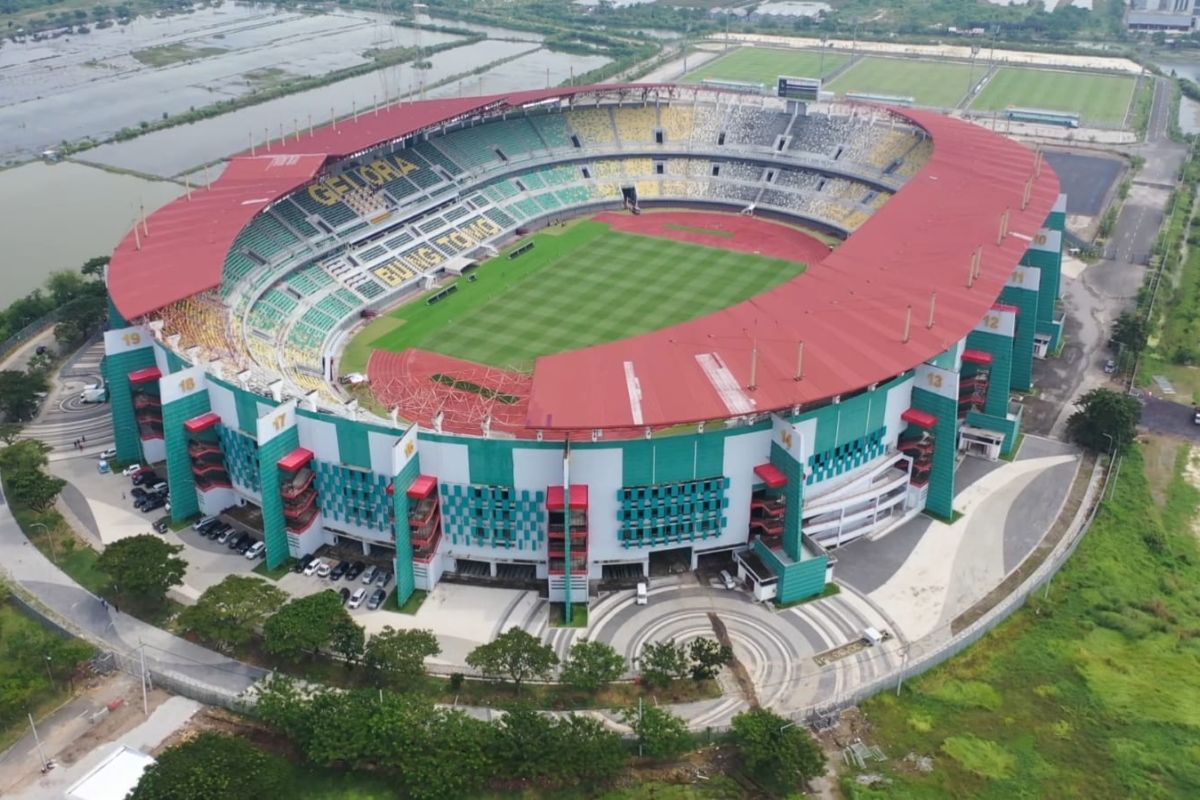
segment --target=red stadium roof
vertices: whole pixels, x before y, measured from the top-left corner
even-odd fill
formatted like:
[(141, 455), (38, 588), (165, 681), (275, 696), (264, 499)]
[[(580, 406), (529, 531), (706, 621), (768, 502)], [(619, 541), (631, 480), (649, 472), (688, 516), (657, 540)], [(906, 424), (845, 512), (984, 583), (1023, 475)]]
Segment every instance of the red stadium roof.
[(442, 99), (398, 104), (292, 136), (234, 157), (219, 178), (207, 188), (195, 190), (151, 214), (144, 226), (129, 232), (116, 248), (108, 269), (108, 287), (114, 303), (124, 318), (132, 320), (177, 301), (220, 285), (226, 258), (237, 235), (261, 209), (314, 179), (329, 158), (340, 158), (468, 114), (493, 108), (516, 107), (553, 98), (564, 98), (597, 90), (648, 89), (654, 86), (629, 84), (548, 89), (478, 97)]
[[(667, 425), (764, 412), (818, 401), (880, 383), (946, 350), (965, 336), (988, 311), (1060, 195), (1058, 178), (1046, 163), (1035, 178), (1035, 154), (1024, 146), (970, 123), (932, 112), (902, 109), (896, 112), (925, 129), (935, 141), (931, 160), (843, 244), (796, 279), (742, 303), (680, 325), (633, 338), (540, 358), (536, 362), (527, 425), (533, 429), (577, 429)], [(975, 250), (983, 252), (978, 277), (967, 287)], [(803, 342), (803, 378), (795, 379)], [(1006, 237), (999, 236), (1005, 211), (1009, 213)], [(1022, 203), (1032, 176), (1028, 204)], [(907, 318), (910, 337), (904, 341)]]

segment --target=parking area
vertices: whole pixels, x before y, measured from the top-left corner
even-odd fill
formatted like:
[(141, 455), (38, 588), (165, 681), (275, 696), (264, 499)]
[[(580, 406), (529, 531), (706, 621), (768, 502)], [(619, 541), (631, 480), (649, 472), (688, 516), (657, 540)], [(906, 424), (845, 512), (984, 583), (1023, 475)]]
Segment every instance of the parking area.
[[(134, 486), (127, 475), (98, 472), (99, 458), (84, 455), (79, 457), (52, 461), (49, 466), (51, 473), (67, 481), (62, 494), (62, 499), (68, 510), (78, 520), (82, 530), (92, 536), (98, 544), (106, 545), (125, 537), (151, 532), (153, 523), (165, 515), (164, 505), (144, 512), (133, 505), (139, 499), (133, 495)], [(163, 481), (161, 475), (150, 486)]]
[(381, 608), (394, 588), (394, 563), (389, 559), (378, 557), (366, 558), (355, 548), (322, 546), (310, 558), (293, 565), (292, 571), (280, 578), (277, 585), (293, 596), (305, 596), (323, 590), (332, 590), (338, 593), (351, 613), (364, 613)]

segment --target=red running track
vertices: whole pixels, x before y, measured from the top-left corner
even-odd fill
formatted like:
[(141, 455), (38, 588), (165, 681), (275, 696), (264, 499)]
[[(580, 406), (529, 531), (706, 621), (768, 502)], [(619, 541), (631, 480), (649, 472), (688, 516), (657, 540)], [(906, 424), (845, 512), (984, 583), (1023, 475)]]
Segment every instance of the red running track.
[[(818, 239), (792, 226), (746, 215), (703, 211), (649, 211), (636, 215), (626, 212), (602, 212), (594, 218), (624, 232), (686, 242), (732, 251), (752, 253), (766, 257), (796, 261), (811, 265), (817, 263), (826, 257), (832, 248)], [(710, 234), (670, 226), (680, 226), (690, 229), (703, 228), (714, 232)]]

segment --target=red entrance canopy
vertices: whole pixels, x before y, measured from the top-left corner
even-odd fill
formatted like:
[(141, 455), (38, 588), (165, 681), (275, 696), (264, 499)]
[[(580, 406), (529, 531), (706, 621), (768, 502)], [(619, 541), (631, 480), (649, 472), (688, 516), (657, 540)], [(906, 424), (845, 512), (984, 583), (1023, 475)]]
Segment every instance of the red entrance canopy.
[[(586, 509), (589, 503), (588, 486), (580, 484), (570, 486), (570, 508), (575, 509)], [(563, 486), (548, 486), (546, 506), (550, 510), (563, 510), (565, 506), (565, 491)]]
[(922, 428), (931, 429), (937, 425), (937, 417), (927, 412), (911, 408), (901, 414), (901, 419), (904, 421)]
[(161, 377), (161, 372), (156, 366), (139, 369), (128, 373), (128, 379), (131, 384), (137, 385), (159, 380)]
[(437, 478), (429, 475), (419, 475), (407, 490), (408, 497), (415, 499), (423, 499), (429, 496), (437, 488)]
[(993, 361), (993, 354), (983, 351), (971, 349), (966, 349), (963, 353), (962, 358), (964, 362), (980, 365), (990, 365)]
[(308, 464), (314, 457), (313, 452), (305, 448), (297, 448), (279, 460), (277, 464), (280, 469), (291, 471), (296, 471)]
[(218, 414), (211, 412), (207, 412), (185, 422), (185, 428), (188, 432), (197, 433), (211, 428), (220, 423), (221, 419)]
[(780, 488), (786, 485), (788, 481), (786, 476), (779, 468), (774, 465), (769, 463), (765, 463), (754, 467), (754, 473), (765, 482), (769, 488)]

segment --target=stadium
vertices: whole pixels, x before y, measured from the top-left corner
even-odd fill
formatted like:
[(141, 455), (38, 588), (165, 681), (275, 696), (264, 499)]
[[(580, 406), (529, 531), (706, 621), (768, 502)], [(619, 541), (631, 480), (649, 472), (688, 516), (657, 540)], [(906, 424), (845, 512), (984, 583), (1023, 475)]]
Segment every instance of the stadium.
[(1032, 388), (1032, 362), (1059, 349), (1063, 326), (1058, 304), (1065, 199), (1042, 155), (973, 124), (929, 111), (759, 96), (704, 85), (604, 85), (400, 103), (312, 129), (296, 128), (231, 160), (218, 178), (139, 221), (116, 249), (106, 277), (111, 303), (105, 365), (119, 461), (152, 463), (169, 482), (174, 520), (223, 513), (264, 540), (269, 568), (331, 544), (395, 563), (398, 603), (448, 577), (536, 585), (554, 602), (586, 603), (603, 584), (729, 558), (758, 598), (788, 603), (821, 593), (832, 577), (837, 547), (863, 536), (880, 536), (918, 513), (952, 518), (956, 468), (962, 458), (1010, 456), (1021, 432), (1020, 394)]

